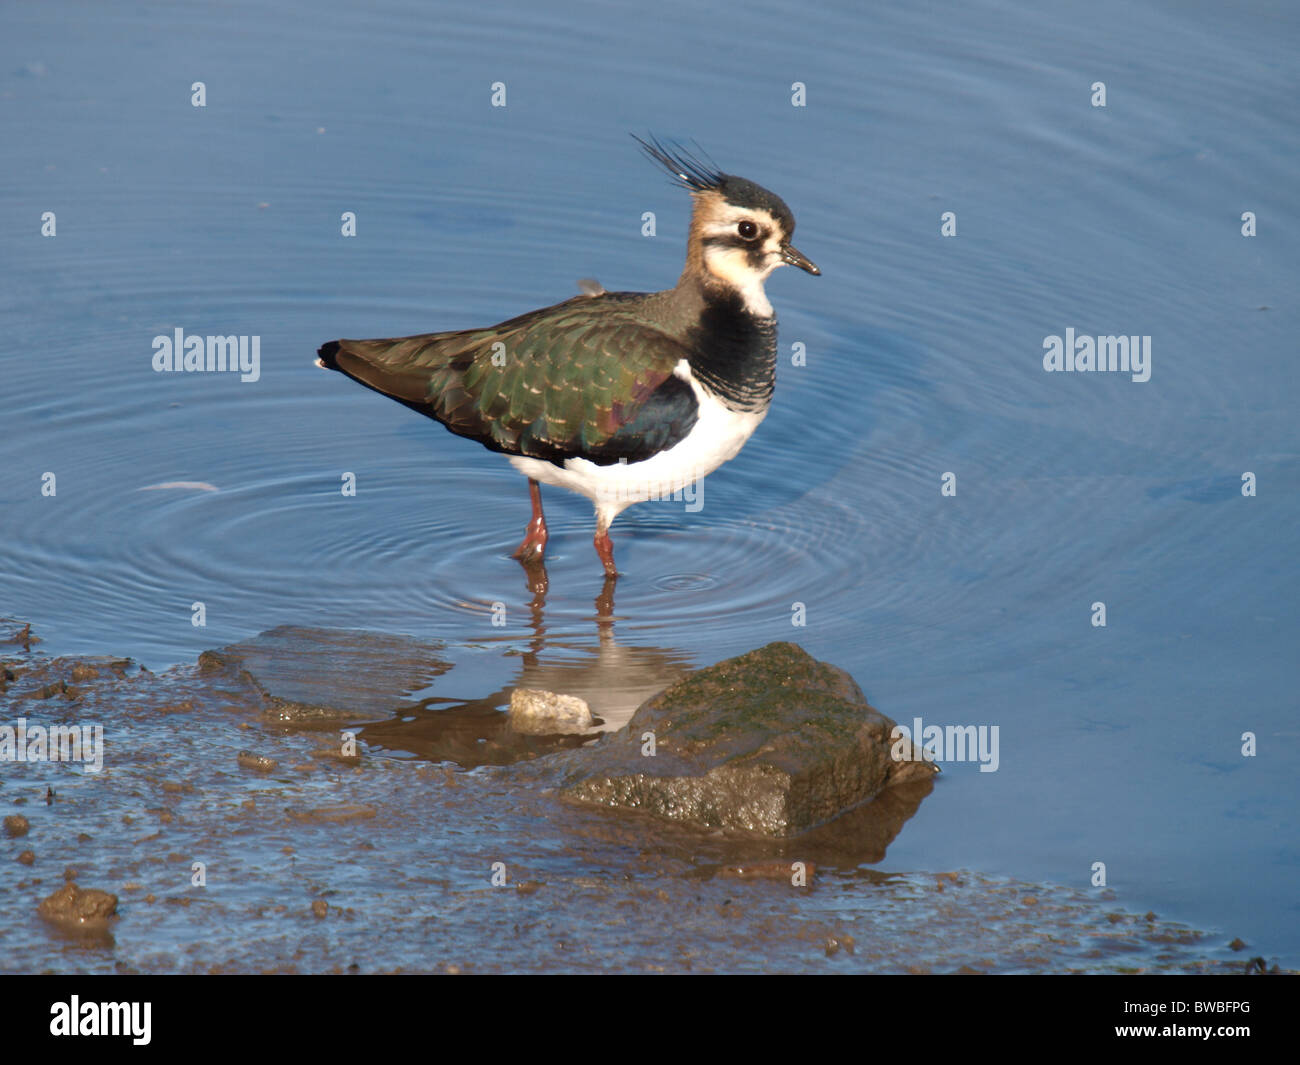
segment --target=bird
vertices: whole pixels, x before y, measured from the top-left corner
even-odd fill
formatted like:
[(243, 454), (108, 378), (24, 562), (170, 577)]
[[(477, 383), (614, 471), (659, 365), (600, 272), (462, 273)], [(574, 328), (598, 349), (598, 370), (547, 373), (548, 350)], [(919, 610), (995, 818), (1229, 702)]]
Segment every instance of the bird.
[(597, 282), (580, 282), (580, 295), (489, 327), (384, 339), (329, 341), (317, 350), (317, 365), (340, 372), (506, 457), (528, 479), (532, 515), (514, 557), (529, 566), (542, 563), (549, 538), (539, 485), (566, 488), (592, 501), (597, 525), (593, 541), (607, 579), (619, 577), (609, 532), (613, 520), (629, 505), (682, 492), (737, 455), (769, 411), (775, 386), (778, 322), (763, 285), (774, 269), (788, 264), (816, 276), (822, 271), (792, 244), (795, 217), (782, 198), (750, 180), (722, 172), (702, 149), (633, 136), (647, 157), (690, 194), (693, 201), (684, 268), (674, 288), (656, 292), (605, 291)]

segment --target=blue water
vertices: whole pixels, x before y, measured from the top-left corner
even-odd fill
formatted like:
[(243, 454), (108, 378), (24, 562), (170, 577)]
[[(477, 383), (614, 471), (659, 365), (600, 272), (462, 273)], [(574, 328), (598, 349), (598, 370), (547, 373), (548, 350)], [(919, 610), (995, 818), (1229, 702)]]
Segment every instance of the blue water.
[[(157, 669), (281, 624), (367, 628), (443, 639), (456, 663), (443, 694), (470, 701), (518, 681), (524, 651), (625, 713), (678, 671), (783, 638), (851, 671), (880, 710), (902, 722), (999, 726), (999, 771), (953, 764), (880, 866), (899, 871), (962, 868), (1087, 888), (1097, 861), (1126, 905), (1247, 940), (1253, 952), (1300, 965), (1296, 678), (1300, 434), (1296, 430), (1300, 11), (1273, 4), (1029, 3), (751, 6), (669, 3), (637, 12), (598, 6), (277, 3), (8, 6), (0, 15), (0, 322), (5, 338), (0, 416), (0, 612), (30, 620), (49, 651), (129, 654)], [(543, 607), (509, 556), (529, 516), (524, 481), (497, 457), (312, 363), (320, 342), (482, 325), (571, 296), (584, 276), (613, 289), (663, 289), (681, 270), (688, 199), (637, 155), (629, 131), (696, 140), (724, 167), (778, 191), (800, 220), (796, 241), (824, 276), (780, 270), (767, 288), (781, 319), (782, 364), (774, 409), (740, 457), (707, 480), (702, 510), (668, 502), (633, 508), (614, 527), (620, 579), (611, 626), (597, 622), (600, 576), (586, 501), (549, 491), (550, 583)], [(174, 331), (260, 336), (260, 376), (154, 373), (152, 338)], [(1043, 339), (1066, 332), (1150, 336), (1151, 376), (1043, 372)], [(356, 212), (357, 237), (340, 235), (342, 212)], [(657, 237), (641, 236), (643, 212), (656, 213)], [(506, 107), (491, 107), (492, 83), (505, 82)], [(218, 490), (140, 488), (200, 481)]]

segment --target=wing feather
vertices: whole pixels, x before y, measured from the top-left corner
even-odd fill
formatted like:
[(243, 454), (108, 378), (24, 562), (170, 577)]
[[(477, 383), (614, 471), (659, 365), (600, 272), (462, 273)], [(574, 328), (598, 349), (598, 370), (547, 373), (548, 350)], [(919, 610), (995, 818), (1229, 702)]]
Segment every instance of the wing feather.
[(673, 377), (673, 370), (688, 351), (679, 342), (650, 325), (637, 313), (642, 294), (609, 293), (581, 297), (484, 329), (375, 340), (337, 340), (319, 349), (322, 363), (439, 421), (453, 432), (477, 440), (494, 450), (556, 461), (578, 455), (609, 462), (645, 456), (646, 449), (667, 446), (688, 433), (696, 418), (696, 404), (688, 385)]

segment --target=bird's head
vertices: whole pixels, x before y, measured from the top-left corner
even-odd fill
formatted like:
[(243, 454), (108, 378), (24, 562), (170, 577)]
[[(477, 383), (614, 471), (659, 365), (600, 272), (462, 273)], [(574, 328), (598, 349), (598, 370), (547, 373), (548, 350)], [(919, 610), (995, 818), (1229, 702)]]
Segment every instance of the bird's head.
[(768, 317), (773, 312), (763, 292), (763, 282), (779, 266), (792, 265), (818, 276), (821, 270), (791, 244), (796, 222), (791, 211), (780, 197), (750, 180), (725, 173), (679, 146), (671, 150), (652, 137), (650, 143), (636, 138), (648, 156), (691, 192), (694, 204), (684, 279), (693, 276), (709, 284), (719, 284), (738, 292), (752, 312)]

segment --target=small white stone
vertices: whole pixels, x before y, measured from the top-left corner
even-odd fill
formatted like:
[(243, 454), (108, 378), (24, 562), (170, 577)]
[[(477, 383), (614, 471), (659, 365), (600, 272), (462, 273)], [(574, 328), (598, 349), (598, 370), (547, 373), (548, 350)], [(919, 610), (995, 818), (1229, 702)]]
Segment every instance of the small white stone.
[(517, 688), (512, 692), (508, 715), (511, 727), (518, 733), (537, 735), (572, 734), (585, 732), (593, 727), (593, 718), (588, 704), (581, 698), (541, 690)]

